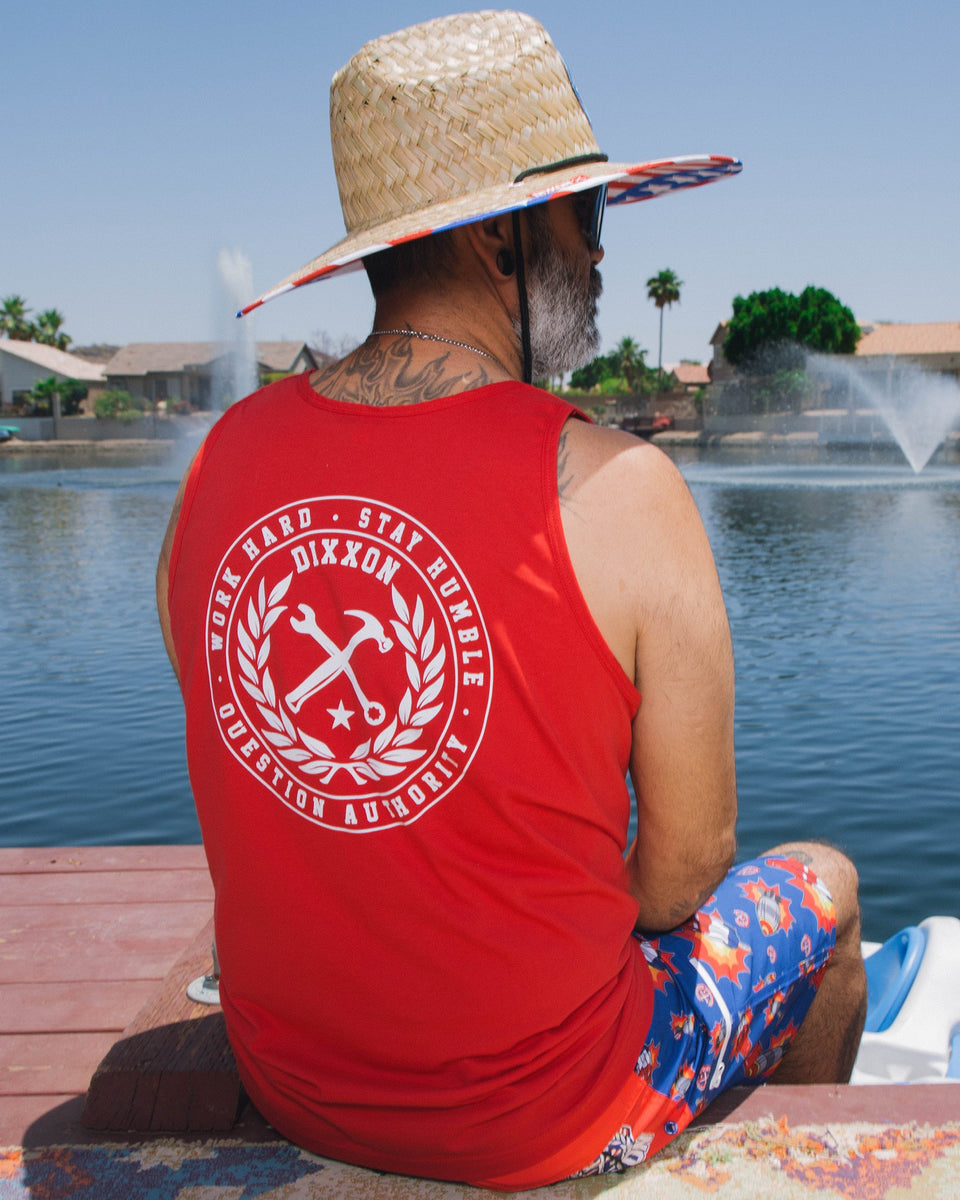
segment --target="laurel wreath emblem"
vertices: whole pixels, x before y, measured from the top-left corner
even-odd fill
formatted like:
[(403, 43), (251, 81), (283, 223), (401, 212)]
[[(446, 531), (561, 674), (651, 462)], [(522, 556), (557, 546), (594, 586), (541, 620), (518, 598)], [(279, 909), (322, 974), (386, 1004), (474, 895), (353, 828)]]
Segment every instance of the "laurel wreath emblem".
[(424, 630), (425, 616), (423, 601), (418, 594), (412, 614), (407, 603), (395, 585), (391, 591), (396, 618), (390, 622), (404, 651), (408, 685), (394, 718), (375, 738), (358, 743), (346, 761), (338, 760), (328, 745), (296, 726), (279, 697), (270, 671), (271, 630), (288, 606), (282, 603), (293, 578), (292, 571), (268, 592), (262, 578), (256, 596), (247, 600), (246, 621), (238, 619), (236, 658), (242, 675), (238, 680), (254, 701), (266, 727), (259, 731), (280, 757), (294, 764), (301, 773), (319, 776), (321, 784), (328, 784), (339, 771), (346, 771), (360, 786), (399, 773), (428, 752), (413, 745), (444, 705), (433, 703), (443, 688), (446, 648), (442, 645), (435, 652), (436, 634), (434, 620)]

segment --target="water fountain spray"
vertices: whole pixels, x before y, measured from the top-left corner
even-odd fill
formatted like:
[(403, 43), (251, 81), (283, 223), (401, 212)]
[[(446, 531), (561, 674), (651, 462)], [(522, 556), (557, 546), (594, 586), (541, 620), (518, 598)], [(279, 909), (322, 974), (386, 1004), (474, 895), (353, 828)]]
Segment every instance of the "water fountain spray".
[(930, 372), (892, 358), (882, 359), (882, 365), (870, 366), (834, 356), (811, 354), (807, 356), (807, 371), (812, 378), (823, 380), (846, 392), (848, 406), (853, 410), (857, 400), (878, 412), (915, 472), (920, 473), (951, 430), (960, 423), (960, 382), (953, 376)]
[(241, 303), (253, 293), (252, 271), (250, 261), (241, 250), (222, 248), (217, 256), (217, 271), (222, 299), (219, 305), (218, 340), (224, 347), (224, 354), (214, 378), (214, 399), (217, 407), (223, 409), (230, 403), (245, 397), (258, 387), (257, 357), (252, 323), (233, 320), (233, 315)]

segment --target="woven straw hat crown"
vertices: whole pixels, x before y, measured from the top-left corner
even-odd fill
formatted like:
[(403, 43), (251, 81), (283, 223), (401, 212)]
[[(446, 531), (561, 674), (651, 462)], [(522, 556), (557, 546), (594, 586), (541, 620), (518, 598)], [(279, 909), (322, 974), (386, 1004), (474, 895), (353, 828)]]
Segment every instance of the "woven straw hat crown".
[(329, 99), (333, 157), (347, 233), (355, 234), (442, 203), (475, 196), (483, 189), (511, 184), (521, 172), (581, 155), (598, 154), (599, 148), (560, 55), (539, 23), (522, 13), (487, 11), (440, 18), (367, 43), (333, 78)]
[(707, 155), (629, 163), (606, 162), (558, 51), (539, 22), (514, 11), (484, 11), (439, 18), (369, 42), (332, 79), (330, 102), (332, 150), (347, 236), (240, 310), (241, 316), (282, 294), (338, 272), (359, 268), (362, 259), (399, 243), (596, 186), (606, 186), (608, 206), (630, 204), (739, 173), (741, 163), (726, 156)]

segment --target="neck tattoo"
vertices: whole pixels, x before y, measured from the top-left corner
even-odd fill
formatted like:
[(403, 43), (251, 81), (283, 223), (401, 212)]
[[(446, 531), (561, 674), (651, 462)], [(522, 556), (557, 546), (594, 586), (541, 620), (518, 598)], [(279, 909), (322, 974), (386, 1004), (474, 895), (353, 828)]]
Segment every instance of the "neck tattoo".
[(456, 340), (431, 333), (408, 329), (373, 330), (368, 338), (391, 335), (413, 337), (422, 340), (447, 344), (476, 353), (492, 361), (503, 370), (505, 374), (512, 375), (500, 360), (490, 353), (478, 347)]

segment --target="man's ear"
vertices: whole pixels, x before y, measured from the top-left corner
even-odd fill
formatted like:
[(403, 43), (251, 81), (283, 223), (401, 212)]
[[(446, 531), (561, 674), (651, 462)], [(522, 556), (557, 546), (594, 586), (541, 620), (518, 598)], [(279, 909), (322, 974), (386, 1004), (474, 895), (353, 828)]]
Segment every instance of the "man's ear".
[(513, 241), (512, 215), (508, 213), (488, 217), (463, 227), (473, 250), (495, 282), (502, 283), (510, 279), (515, 273), (515, 259)]

